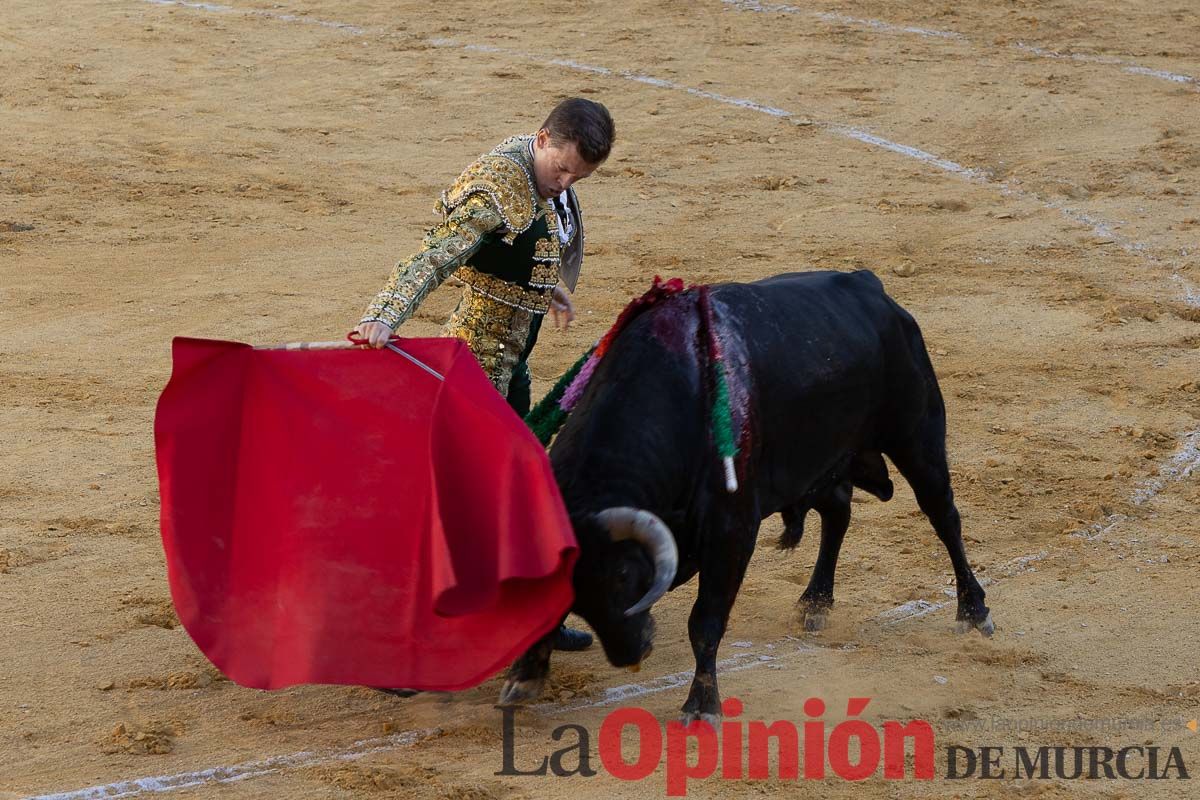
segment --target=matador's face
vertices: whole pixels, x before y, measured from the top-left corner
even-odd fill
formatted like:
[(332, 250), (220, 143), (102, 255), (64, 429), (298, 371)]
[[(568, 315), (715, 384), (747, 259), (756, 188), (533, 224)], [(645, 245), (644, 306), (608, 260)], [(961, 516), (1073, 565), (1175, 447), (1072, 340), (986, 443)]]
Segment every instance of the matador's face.
[(534, 170), (538, 193), (543, 199), (559, 195), (577, 181), (589, 177), (598, 165), (587, 162), (579, 154), (575, 142), (554, 142), (547, 130), (543, 129), (537, 133), (534, 142)]

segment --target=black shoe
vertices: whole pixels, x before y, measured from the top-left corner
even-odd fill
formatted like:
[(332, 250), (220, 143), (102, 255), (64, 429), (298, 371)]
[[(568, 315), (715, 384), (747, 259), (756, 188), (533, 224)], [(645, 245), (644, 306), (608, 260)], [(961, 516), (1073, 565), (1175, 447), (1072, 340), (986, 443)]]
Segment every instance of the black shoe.
[(585, 650), (593, 644), (593, 636), (587, 632), (570, 628), (564, 624), (559, 627), (555, 635), (554, 644), (554, 649), (562, 651), (578, 651)]
[(377, 691), (404, 698), (412, 697), (420, 693), (420, 690), (407, 689), (403, 688), (383, 688), (377, 687)]

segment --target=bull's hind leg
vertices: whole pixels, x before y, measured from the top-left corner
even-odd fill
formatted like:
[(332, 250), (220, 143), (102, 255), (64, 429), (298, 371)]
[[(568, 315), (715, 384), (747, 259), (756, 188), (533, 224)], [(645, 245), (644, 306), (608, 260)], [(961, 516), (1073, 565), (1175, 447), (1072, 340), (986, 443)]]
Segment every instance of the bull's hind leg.
[(808, 585), (800, 599), (801, 613), (805, 629), (812, 632), (823, 630), (834, 599), (833, 594), (836, 568), (841, 546), (850, 521), (852, 486), (848, 481), (837, 486), (826, 496), (812, 505), (821, 517), (821, 536), (818, 558)]
[(945, 449), (945, 418), (939, 414), (926, 419), (913, 440), (887, 453), (913, 489), (920, 508), (928, 518), (949, 554), (956, 578), (958, 631), (963, 634), (975, 627), (985, 636), (992, 636), (994, 627), (988, 607), (984, 604), (985, 592), (976, 579), (967, 558), (961, 532), (961, 518), (954, 502)]
[(686, 725), (697, 720), (707, 721), (716, 727), (721, 718), (721, 701), (717, 682), (716, 655), (727, 625), (728, 619), (754, 548), (758, 524), (756, 515), (754, 523), (727, 526), (725, 530), (713, 529), (710, 548), (701, 558), (698, 594), (689, 618), (688, 628), (696, 664), (696, 670), (689, 695), (682, 709), (682, 723)]
[(509, 706), (516, 705), (536, 699), (541, 694), (549, 673), (551, 655), (557, 631), (557, 626), (551, 633), (539, 640), (511, 665), (497, 704), (499, 706)]

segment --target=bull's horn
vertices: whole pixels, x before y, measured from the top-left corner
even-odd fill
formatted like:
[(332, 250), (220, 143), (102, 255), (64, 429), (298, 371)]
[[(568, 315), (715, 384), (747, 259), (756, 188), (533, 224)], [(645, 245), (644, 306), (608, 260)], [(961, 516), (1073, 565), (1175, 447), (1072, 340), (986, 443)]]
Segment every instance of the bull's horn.
[(657, 516), (647, 511), (630, 507), (614, 507), (600, 512), (596, 515), (599, 522), (607, 528), (613, 541), (632, 540), (643, 546), (653, 559), (655, 571), (654, 581), (648, 592), (633, 606), (625, 611), (625, 616), (632, 616), (648, 609), (669, 590), (678, 568), (678, 550), (673, 534), (665, 523)]

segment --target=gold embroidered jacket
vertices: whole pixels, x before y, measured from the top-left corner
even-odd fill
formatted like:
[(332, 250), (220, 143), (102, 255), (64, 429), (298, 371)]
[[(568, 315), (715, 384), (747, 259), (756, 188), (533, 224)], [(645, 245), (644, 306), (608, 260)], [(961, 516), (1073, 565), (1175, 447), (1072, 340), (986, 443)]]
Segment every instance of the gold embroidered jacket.
[(442, 195), (435, 208), (443, 220), (426, 234), (422, 251), (397, 265), (388, 283), (367, 308), (363, 321), (380, 321), (394, 329), (407, 319), (432, 290), (452, 275), (464, 283), (463, 297), (442, 333), (464, 339), (500, 391), (506, 393), (512, 370), (526, 348), (533, 317), (548, 312), (552, 289), (562, 280), (573, 290), (582, 260), (583, 231), (577, 198), (572, 190), (567, 193), (570, 236), (560, 236), (561, 222), (552, 202), (542, 199), (536, 191), (530, 146), (533, 136), (512, 137), (470, 165)]

